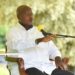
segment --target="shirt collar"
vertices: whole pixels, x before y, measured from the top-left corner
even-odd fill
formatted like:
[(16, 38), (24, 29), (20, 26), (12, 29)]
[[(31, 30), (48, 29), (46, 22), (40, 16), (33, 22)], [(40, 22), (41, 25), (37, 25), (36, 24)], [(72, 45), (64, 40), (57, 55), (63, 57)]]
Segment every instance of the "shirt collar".
[(16, 24), (23, 30), (24, 30), (29, 32), (34, 29), (34, 26), (28, 30), (26, 30), (20, 23)]
[(17, 24), (21, 29), (26, 30), (20, 23)]
[(24, 30), (28, 30), (27, 31), (31, 29), (32, 27), (33, 29), (33, 25), (31, 25), (27, 28), (24, 27), (24, 24), (23, 24), (19, 22), (20, 25), (26, 29)]

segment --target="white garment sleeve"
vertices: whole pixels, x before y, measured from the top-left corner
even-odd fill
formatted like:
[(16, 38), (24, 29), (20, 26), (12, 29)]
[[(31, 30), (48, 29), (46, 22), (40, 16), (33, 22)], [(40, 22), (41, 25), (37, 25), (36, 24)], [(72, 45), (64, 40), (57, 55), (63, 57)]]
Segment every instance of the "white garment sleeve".
[(55, 60), (56, 55), (57, 56), (60, 56), (61, 58), (61, 54), (59, 50), (56, 46), (51, 40), (49, 43), (49, 59), (51, 59)]
[(22, 38), (20, 33), (17, 32), (19, 31), (13, 30), (9, 32), (6, 36), (7, 43), (6, 41), (7, 48), (7, 52), (10, 53), (14, 53), (23, 51), (25, 48), (26, 43), (25, 40), (22, 39), (25, 39), (25, 34), (24, 37), (23, 36)]

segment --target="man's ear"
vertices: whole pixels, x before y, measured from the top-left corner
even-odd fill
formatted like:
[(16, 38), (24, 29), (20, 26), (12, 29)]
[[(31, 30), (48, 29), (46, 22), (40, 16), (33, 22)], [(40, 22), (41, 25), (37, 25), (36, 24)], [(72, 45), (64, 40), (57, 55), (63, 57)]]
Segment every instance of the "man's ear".
[(19, 21), (20, 22), (21, 22), (23, 18), (23, 14), (18, 15), (17, 13), (17, 17)]

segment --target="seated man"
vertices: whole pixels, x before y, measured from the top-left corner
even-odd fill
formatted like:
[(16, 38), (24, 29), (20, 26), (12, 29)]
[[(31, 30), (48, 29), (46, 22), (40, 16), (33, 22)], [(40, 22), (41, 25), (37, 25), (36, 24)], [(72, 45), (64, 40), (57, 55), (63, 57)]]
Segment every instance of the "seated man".
[[(53, 42), (51, 41), (54, 36), (55, 35), (51, 36), (46, 36), (44, 37), (42, 33), (43, 32), (38, 31), (38, 29), (32, 25), (33, 17), (31, 16), (33, 16), (31, 8), (25, 5), (21, 5), (23, 6), (19, 6), (17, 9), (17, 12), (18, 24), (13, 27), (6, 36), (7, 42), (6, 41), (7, 48), (7, 52), (10, 53), (21, 53), (17, 56), (11, 56), (14, 57), (18, 57), (23, 58), (25, 65), (24, 63), (24, 67), (23, 67), (19, 70), (24, 72), (23, 68), (24, 69), (25, 67), (25, 69), (28, 74), (29, 75), (40, 75), (40, 74), (42, 75), (47, 74), (51, 75), (52, 71), (57, 67), (60, 67), (63, 71), (64, 67), (61, 60), (61, 54), (60, 52)], [(17, 64), (9, 62), (8, 67), (11, 72), (11, 75), (19, 75), (18, 68)], [(56, 63), (54, 62), (57, 61)], [(39, 43), (36, 43), (37, 42)]]

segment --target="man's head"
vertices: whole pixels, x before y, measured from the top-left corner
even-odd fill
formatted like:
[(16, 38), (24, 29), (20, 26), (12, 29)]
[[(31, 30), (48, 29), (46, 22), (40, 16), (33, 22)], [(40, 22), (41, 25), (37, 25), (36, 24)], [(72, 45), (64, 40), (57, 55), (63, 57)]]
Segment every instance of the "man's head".
[(27, 25), (28, 26), (32, 25), (33, 16), (31, 8), (25, 5), (22, 5), (18, 7), (17, 10), (17, 17), (20, 23), (24, 24), (22, 25)]

